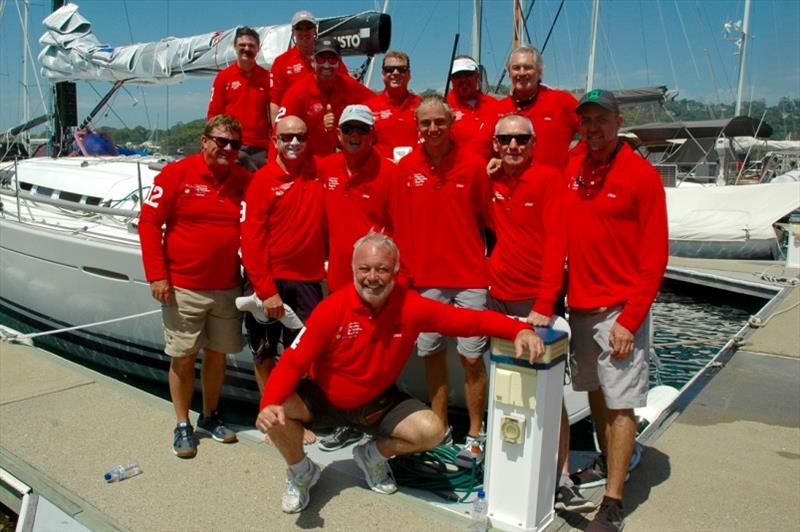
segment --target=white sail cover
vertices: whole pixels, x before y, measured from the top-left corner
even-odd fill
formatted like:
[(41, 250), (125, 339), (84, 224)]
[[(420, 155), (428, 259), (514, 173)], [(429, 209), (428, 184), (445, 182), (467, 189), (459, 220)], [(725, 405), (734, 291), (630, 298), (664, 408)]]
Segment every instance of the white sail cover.
[[(86, 80), (148, 84), (177, 84), (190, 77), (210, 77), (236, 60), (233, 45), (235, 29), (184, 38), (167, 37), (157, 42), (114, 47), (101, 43), (92, 31), (91, 23), (79, 14), (77, 4), (68, 4), (51, 13), (43, 22), (46, 31), (39, 40), (43, 48), (38, 57), (43, 76), (55, 82), (62, 81)], [(275, 57), (288, 49), (292, 30), (289, 24), (252, 28), (260, 34), (261, 47), (257, 62), (269, 68)]]
[(730, 242), (742, 242), (749, 239), (768, 239), (776, 237), (772, 224), (800, 207), (800, 183), (771, 183), (736, 186), (680, 187), (666, 189), (669, 226), (669, 239), (676, 240)]

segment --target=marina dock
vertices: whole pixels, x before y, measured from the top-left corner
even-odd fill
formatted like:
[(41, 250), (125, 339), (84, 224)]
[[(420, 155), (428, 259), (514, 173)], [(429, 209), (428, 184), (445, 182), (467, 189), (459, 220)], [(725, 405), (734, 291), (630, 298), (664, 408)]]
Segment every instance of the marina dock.
[[(174, 416), (169, 402), (41, 350), (2, 342), (0, 346), (0, 467), (55, 506), (32, 530), (283, 530), (324, 528), (334, 530), (463, 530), (469, 521), (404, 493), (384, 497), (368, 490), (347, 453), (325, 468), (308, 509), (297, 516), (280, 512), (280, 497), (284, 487), (285, 465), (275, 449), (261, 442), (254, 431), (240, 431), (238, 444), (225, 445), (201, 438), (195, 460), (173, 458), (169, 445)], [(691, 397), (683, 397), (650, 434), (642, 459), (626, 486), (626, 530), (788, 530), (800, 523), (800, 287), (789, 285), (799, 274), (773, 263), (750, 264), (737, 261), (671, 260), (669, 276), (694, 284), (723, 283), (717, 288), (736, 289), (738, 278), (745, 290), (762, 290), (775, 295), (758, 317), (762, 326), (740, 332), (740, 339), (723, 349), (722, 356), (693, 382)], [(113, 465), (137, 459), (145, 473), (119, 483), (106, 484), (101, 475)], [(548, 530), (582, 530), (593, 516), (562, 515)], [(14, 497), (4, 483), (0, 500), (16, 511)], [(600, 502), (601, 488), (587, 493)], [(756, 274), (768, 272), (767, 281)]]

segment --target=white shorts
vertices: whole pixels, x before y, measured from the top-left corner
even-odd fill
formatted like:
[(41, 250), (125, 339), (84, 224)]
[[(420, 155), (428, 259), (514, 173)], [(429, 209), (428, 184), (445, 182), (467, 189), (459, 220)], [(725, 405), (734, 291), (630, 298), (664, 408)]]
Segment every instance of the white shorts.
[(602, 389), (606, 405), (610, 409), (631, 409), (646, 406), (646, 398), (649, 386), (649, 315), (634, 334), (634, 351), (627, 357), (621, 359), (611, 357), (612, 348), (609, 343), (609, 333), (621, 311), (621, 305), (606, 310), (590, 313), (570, 312), (569, 323), (572, 331), (570, 369), (573, 389), (577, 391), (592, 391)]

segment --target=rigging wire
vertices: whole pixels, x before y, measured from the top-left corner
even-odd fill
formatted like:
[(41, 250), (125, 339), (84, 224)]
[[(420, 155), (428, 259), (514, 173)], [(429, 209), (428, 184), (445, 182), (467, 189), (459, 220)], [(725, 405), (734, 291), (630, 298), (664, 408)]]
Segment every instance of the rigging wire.
[[(152, 129), (152, 125), (150, 117), (149, 108), (147, 101), (146, 94), (143, 87), (139, 85), (138, 91), (142, 99), (145, 117), (148, 131)], [(132, 44), (134, 42), (134, 38), (132, 28), (130, 17), (128, 9), (127, 0), (123, 0), (123, 6), (126, 20), (129, 32), (129, 38)], [(123, 86), (123, 90), (130, 95), (134, 102), (138, 102), (134, 96), (128, 91), (127, 87)]]
[(613, 53), (611, 53), (612, 48), (610, 40), (604, 25), (600, 24), (600, 28), (602, 33), (602, 37), (606, 44), (605, 49), (606, 55), (610, 64), (617, 81), (618, 87), (622, 88), (624, 87)]
[[(728, 89), (732, 94), (733, 88), (727, 69), (727, 63), (723, 58), (716, 39), (712, 39), (717, 55), (719, 61), (723, 68), (722, 69)], [(714, 35), (716, 33), (712, 28), (707, 15), (705, 3), (697, 1), (698, 12), (708, 27), (709, 35)]]
[(642, 49), (644, 53), (645, 72), (647, 85), (650, 86), (650, 74), (647, 50), (646, 32), (645, 31), (643, 10), (642, 6), (642, 2), (639, 2), (640, 22), (640, 27), (642, 39)]
[(659, 17), (661, 24), (663, 36), (671, 70), (673, 78), (674, 85), (676, 90), (679, 89), (679, 86), (676, 74), (667, 34), (666, 27), (660, 2), (655, 2), (658, 9)]
[(698, 81), (701, 77), (691, 46), (689, 42), (688, 36), (684, 22), (678, 5), (677, 0), (673, 0), (680, 24), (690, 57), (696, 73)]
[(413, 45), (408, 52), (409, 56), (413, 56), (413, 53), (420, 41), (432, 19), (435, 12), (441, 0), (437, 0), (434, 4), (430, 11), (430, 14), (418, 33), (417, 38)]

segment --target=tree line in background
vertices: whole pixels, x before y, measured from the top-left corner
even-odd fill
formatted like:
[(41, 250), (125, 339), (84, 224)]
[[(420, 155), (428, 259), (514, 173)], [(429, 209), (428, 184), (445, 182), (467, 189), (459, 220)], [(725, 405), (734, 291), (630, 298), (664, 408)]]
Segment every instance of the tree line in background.
[[(189, 154), (199, 152), (199, 141), (205, 122), (203, 118), (186, 123), (177, 123), (166, 131), (162, 130), (151, 131), (141, 126), (133, 128), (119, 128), (101, 127), (99, 130), (110, 135), (118, 145), (137, 148), (150, 145), (158, 148), (162, 154)], [(623, 110), (626, 126), (657, 122), (704, 120), (733, 117), (734, 106), (726, 104), (712, 105), (692, 100), (676, 100), (663, 105), (650, 104), (627, 107)], [(774, 129), (771, 139), (800, 139), (800, 98), (783, 97), (775, 106), (768, 106), (762, 101), (749, 102), (743, 106), (743, 113), (758, 120), (762, 119)]]

